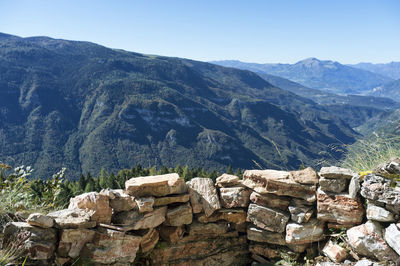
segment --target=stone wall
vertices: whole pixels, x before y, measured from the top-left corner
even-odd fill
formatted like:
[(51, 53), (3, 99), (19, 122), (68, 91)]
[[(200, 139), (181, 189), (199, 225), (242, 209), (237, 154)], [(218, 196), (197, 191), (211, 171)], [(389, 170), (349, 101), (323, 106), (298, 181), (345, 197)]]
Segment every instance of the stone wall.
[[(24, 222), (11, 222), (4, 228), (3, 248), (15, 241), (21, 241), (20, 248), (28, 255), (30, 264), (49, 265), (72, 265), (78, 261), (84, 265), (96, 264), (125, 265), (249, 265), (253, 263), (268, 263), (283, 259), (302, 261), (306, 258), (313, 264), (329, 265), (329, 261), (339, 263), (345, 261), (349, 266), (364, 258), (380, 262), (386, 265), (399, 262), (400, 246), (400, 189), (395, 179), (386, 177), (400, 174), (399, 160), (393, 160), (381, 166), (375, 173), (361, 177), (350, 170), (336, 167), (323, 167), (319, 173), (310, 168), (291, 172), (271, 170), (247, 170), (241, 180), (236, 176), (225, 174), (217, 178), (216, 183), (206, 178), (195, 178), (185, 183), (177, 174), (133, 178), (127, 181), (125, 190), (111, 189), (83, 194), (71, 199), (68, 209), (45, 214), (33, 214)], [(362, 260), (363, 265), (372, 265), (372, 261)]]

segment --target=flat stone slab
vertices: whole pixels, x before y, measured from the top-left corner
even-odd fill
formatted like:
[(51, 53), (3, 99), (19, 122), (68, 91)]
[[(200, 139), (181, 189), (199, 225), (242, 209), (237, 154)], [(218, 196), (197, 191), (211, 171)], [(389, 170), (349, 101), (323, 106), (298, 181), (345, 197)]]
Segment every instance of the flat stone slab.
[(284, 245), (286, 244), (284, 234), (280, 233), (273, 232), (265, 230), (264, 230), (253, 225), (249, 225), (247, 229), (247, 238), (252, 241), (267, 243), (271, 244)]
[(321, 190), (325, 191), (326, 192), (332, 192), (339, 193), (345, 191), (347, 188), (348, 179), (342, 178), (334, 178), (336, 179), (328, 178), (320, 178), (319, 183)]
[(62, 229), (69, 229), (88, 228), (92, 228), (96, 226), (96, 221), (91, 220), (92, 214), (93, 216), (93, 211), (85, 211), (81, 209), (65, 209), (58, 211), (52, 212), (47, 214), (47, 216), (53, 218), (55, 223), (55, 226)]
[(326, 178), (340, 178), (351, 179), (356, 173), (349, 169), (337, 167), (338, 166), (331, 166), (329, 167), (322, 167), (319, 173), (320, 176)]
[(216, 178), (216, 186), (219, 187), (225, 187), (240, 186), (241, 184), (241, 183), (238, 176), (228, 174), (224, 173), (224, 174)]
[(53, 227), (54, 223), (54, 219), (48, 216), (44, 215), (40, 213), (33, 213), (32, 215), (31, 213), (27, 219), (27, 223), (31, 225), (36, 226), (43, 228), (49, 228)]
[(247, 220), (251, 222), (258, 227), (269, 231), (282, 233), (285, 229), (286, 225), (290, 218), (290, 215), (286, 213), (279, 210), (269, 208), (257, 205), (252, 203), (249, 206), (247, 214)]
[(126, 192), (130, 195), (137, 197), (141, 197), (150, 196), (160, 197), (169, 195), (174, 194), (182, 194), (187, 192), (187, 187), (183, 179), (180, 178), (178, 174), (174, 173), (169, 174), (141, 177), (137, 177), (129, 179), (125, 183)]
[(288, 223), (286, 227), (286, 235), (285, 239), (288, 244), (303, 244), (315, 242), (322, 240), (324, 237), (323, 233), (324, 231), (324, 223), (316, 219), (312, 219), (306, 223), (301, 224), (293, 223)]
[(287, 210), (288, 207), (291, 201), (289, 197), (282, 196), (278, 196), (274, 194), (261, 194), (253, 191), (250, 195), (250, 199), (252, 202), (265, 207), (276, 208), (283, 210)]
[(221, 206), (216, 188), (212, 179), (208, 178), (201, 178), (197, 177), (192, 179), (186, 183), (189, 188), (190, 201), (193, 209), (193, 213), (201, 213), (203, 210), (206, 216), (211, 216), (216, 210), (221, 209)]
[(340, 245), (336, 244), (331, 241), (328, 241), (326, 245), (324, 247), (322, 251), (325, 256), (326, 256), (334, 262), (336, 263), (340, 263), (344, 261), (347, 258), (348, 254), (346, 250), (342, 247)]
[(312, 215), (314, 211), (314, 206), (304, 205), (306, 204), (300, 204), (295, 202), (291, 202), (293, 203), (288, 207), (288, 209), (291, 215), (291, 219), (296, 222), (299, 223), (301, 223), (308, 222)]
[(136, 211), (121, 212), (116, 214), (113, 218), (113, 223), (116, 225), (123, 226), (124, 231), (154, 228), (161, 224), (165, 221), (166, 217), (167, 209), (167, 205), (162, 207), (156, 207), (153, 211), (145, 213), (140, 213)]
[(315, 185), (309, 185), (301, 184), (291, 179), (289, 172), (273, 170), (246, 170), (243, 176), (243, 185), (244, 185), (261, 194), (267, 194), (272, 193), (281, 196), (289, 196), (294, 197), (301, 198), (307, 201), (311, 202), (315, 201), (316, 197), (315, 195), (316, 187)]
[(241, 209), (220, 209), (212, 214), (212, 215), (208, 217), (204, 214), (199, 214), (196, 219), (200, 222), (205, 223), (210, 223), (223, 220), (234, 224), (244, 224), (246, 221), (247, 216), (247, 212), (245, 210)]
[(135, 201), (137, 205), (138, 209), (139, 212), (142, 213), (153, 211), (153, 209), (154, 201), (155, 201), (154, 197), (143, 197), (139, 198), (136, 198)]
[(317, 217), (319, 220), (329, 222), (341, 224), (357, 224), (361, 223), (364, 215), (364, 209), (361, 201), (359, 198), (353, 199), (347, 194), (340, 194), (326, 193), (319, 189), (317, 195)]
[(189, 201), (190, 199), (190, 198), (189, 194), (182, 194), (178, 195), (174, 195), (163, 197), (159, 197), (154, 199), (154, 207), (163, 206), (164, 206), (175, 203), (184, 203)]

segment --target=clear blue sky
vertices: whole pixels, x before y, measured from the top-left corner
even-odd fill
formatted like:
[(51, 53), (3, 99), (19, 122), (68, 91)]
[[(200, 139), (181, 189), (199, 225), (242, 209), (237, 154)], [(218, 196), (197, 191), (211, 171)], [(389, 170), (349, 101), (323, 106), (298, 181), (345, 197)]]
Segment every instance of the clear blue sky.
[(109, 47), (144, 53), (183, 57), (205, 61), (212, 60), (233, 59), (260, 63), (273, 62), (292, 63), (308, 57), (336, 60), (343, 63), (400, 61), (400, 0), (374, 0), (250, 0), (144, 0), (140, 1), (104, 0), (0, 0), (0, 32), (23, 36), (47, 36), (66, 39), (91, 41)]

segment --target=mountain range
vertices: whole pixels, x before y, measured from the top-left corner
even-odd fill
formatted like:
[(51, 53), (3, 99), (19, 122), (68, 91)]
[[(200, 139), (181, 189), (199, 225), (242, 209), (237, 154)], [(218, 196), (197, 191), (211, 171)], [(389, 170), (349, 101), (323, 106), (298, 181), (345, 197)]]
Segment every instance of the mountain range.
[(383, 84), (393, 81), (393, 79), (385, 76), (362, 69), (357, 68), (350, 66), (344, 65), (334, 61), (324, 60), (319, 60), (315, 58), (309, 58), (293, 64), (268, 64), (246, 63), (234, 60), (215, 61), (211, 62), (217, 64), (224, 66), (250, 70), (259, 73), (263, 73), (284, 78), (300, 84), (306, 87), (336, 94), (344, 95), (353, 94), (361, 94)]
[[(178, 58), (142, 54), (107, 48), (93, 43), (61, 40), (44, 37), (23, 38), (0, 33), (0, 161), (15, 165), (24, 164), (33, 166), (37, 177), (47, 177), (65, 165), (71, 178), (89, 172), (96, 175), (102, 167), (109, 171), (114, 171), (140, 163), (145, 166), (174, 166), (178, 164), (224, 171), (229, 164), (234, 168), (253, 168), (257, 166), (279, 169), (294, 169), (304, 164), (314, 166), (341, 158), (343, 150), (336, 148), (354, 142), (359, 135), (352, 127), (328, 108), (313, 101), (273, 85), (255, 73), (249, 71), (223, 67), (214, 64)], [(365, 83), (373, 83), (382, 77), (378, 75)]]

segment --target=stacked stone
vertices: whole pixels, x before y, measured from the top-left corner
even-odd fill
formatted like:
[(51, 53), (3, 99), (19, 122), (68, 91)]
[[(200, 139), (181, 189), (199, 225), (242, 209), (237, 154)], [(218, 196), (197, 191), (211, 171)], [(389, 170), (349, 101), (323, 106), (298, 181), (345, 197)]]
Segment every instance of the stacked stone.
[(369, 174), (364, 177), (361, 188), (361, 194), (366, 200), (367, 205), (366, 212), (366, 216), (367, 220), (364, 224), (350, 228), (347, 232), (348, 242), (357, 254), (380, 261), (385, 261), (398, 262), (400, 259), (400, 222), (399, 218), (400, 212), (400, 184), (398, 180), (400, 177), (400, 159), (393, 159), (388, 162), (383, 164), (376, 169), (373, 174)]
[(244, 172), (243, 184), (252, 190), (250, 197), (251, 202), (248, 209), (247, 216), (248, 225), (247, 236), (250, 242), (249, 249), (254, 260), (261, 263), (266, 263), (270, 260), (282, 258), (283, 254), (288, 255), (295, 259), (313, 243), (323, 239), (324, 223), (317, 220), (315, 216), (316, 186), (318, 183), (318, 175), (313, 169), (308, 168), (303, 170), (290, 172), (271, 170), (249, 170)]
[(223, 265), (243, 265), (249, 262), (247, 242), (246, 236), (241, 235), (241, 232), (245, 231), (246, 209), (249, 201), (249, 191), (240, 184), (238, 176), (224, 175), (217, 179), (217, 188), (211, 179), (207, 178), (194, 178), (187, 182), (190, 198), (190, 202), (194, 216), (192, 223), (182, 227), (161, 226), (160, 230), (160, 234), (162, 241), (159, 246), (151, 254), (151, 263), (155, 265), (165, 264), (170, 265), (214, 265), (223, 263)]
[[(358, 194), (360, 187), (359, 181), (360, 179), (358, 175), (352, 171), (348, 169), (333, 166), (329, 167), (322, 167), (319, 173), (319, 187), (317, 193), (317, 218), (321, 221), (326, 222), (328, 228), (343, 229), (350, 228), (361, 223), (364, 216), (364, 209), (361, 199)], [(339, 245), (331, 241), (329, 241), (321, 251), (334, 262), (339, 263), (345, 260), (349, 255), (345, 249)]]

